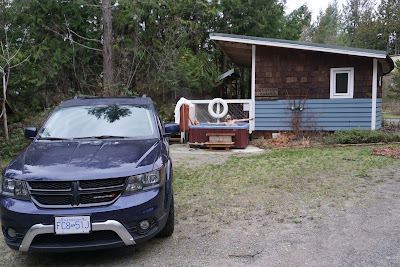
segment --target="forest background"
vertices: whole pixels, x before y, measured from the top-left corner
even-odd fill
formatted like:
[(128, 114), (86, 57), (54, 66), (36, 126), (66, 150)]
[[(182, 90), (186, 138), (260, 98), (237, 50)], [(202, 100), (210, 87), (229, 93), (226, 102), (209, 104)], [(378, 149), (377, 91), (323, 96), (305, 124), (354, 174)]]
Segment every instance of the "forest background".
[[(0, 73), (4, 77), (2, 101), (2, 121), (10, 114), (8, 123), (17, 127), (27, 118), (39, 116), (49, 110), (57, 104), (78, 94), (105, 96), (125, 95), (134, 96), (145, 94), (153, 98), (164, 120), (170, 121), (175, 102), (181, 97), (204, 99), (218, 96), (218, 76), (235, 66), (239, 74), (237, 98), (248, 98), (250, 85), (250, 70), (236, 67), (209, 39), (209, 34), (215, 32), (292, 40), (384, 50), (391, 54), (399, 54), (400, 18), (400, 0), (348, 0), (344, 6), (338, 6), (337, 1), (332, 1), (326, 9), (321, 11), (316, 21), (311, 23), (311, 13), (305, 4), (289, 14), (285, 14), (285, 1), (271, 0), (126, 0), (0, 0)], [(400, 73), (391, 80), (392, 99), (400, 99)], [(3, 123), (1, 135), (6, 137), (7, 123)], [(12, 143), (2, 142), (12, 147)]]

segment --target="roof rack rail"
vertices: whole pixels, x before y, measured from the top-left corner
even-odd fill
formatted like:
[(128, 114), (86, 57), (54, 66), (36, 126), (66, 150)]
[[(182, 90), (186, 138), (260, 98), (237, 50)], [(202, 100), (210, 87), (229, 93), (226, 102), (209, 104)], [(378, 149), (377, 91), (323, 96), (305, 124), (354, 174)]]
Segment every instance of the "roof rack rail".
[(77, 95), (73, 98), (76, 99), (86, 99), (97, 98), (95, 96), (83, 95)]

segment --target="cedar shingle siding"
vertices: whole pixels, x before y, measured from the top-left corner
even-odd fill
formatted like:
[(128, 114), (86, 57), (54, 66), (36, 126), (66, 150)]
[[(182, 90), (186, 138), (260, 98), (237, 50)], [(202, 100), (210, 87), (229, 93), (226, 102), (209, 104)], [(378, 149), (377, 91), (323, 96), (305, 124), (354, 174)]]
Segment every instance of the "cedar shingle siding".
[[(372, 98), (372, 79), (373, 59), (364, 57), (352, 56), (309, 51), (295, 50), (284, 48), (257, 46), (256, 55), (256, 89), (271, 88), (278, 88), (278, 99), (287, 99), (287, 92), (291, 98), (303, 98), (307, 92), (307, 99), (330, 99), (330, 68), (354, 67), (354, 98)], [(379, 81), (382, 74), (382, 69), (380, 64), (378, 64), (378, 98), (382, 98), (382, 89), (379, 85)]]

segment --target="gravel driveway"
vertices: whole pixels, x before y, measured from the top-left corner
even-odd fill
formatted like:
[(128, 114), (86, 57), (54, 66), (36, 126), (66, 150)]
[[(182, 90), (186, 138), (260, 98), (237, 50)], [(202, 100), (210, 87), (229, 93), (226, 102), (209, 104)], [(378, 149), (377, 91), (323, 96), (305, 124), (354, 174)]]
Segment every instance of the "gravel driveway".
[[(23, 266), (52, 265), (65, 266), (78, 265), (107, 266), (305, 266), (400, 266), (400, 166), (396, 165), (388, 168), (370, 173), (371, 179), (356, 187), (349, 198), (340, 204), (332, 200), (320, 203), (316, 206), (309, 203), (301, 203), (299, 212), (293, 217), (286, 217), (278, 212), (256, 212), (248, 216), (242, 216), (226, 225), (210, 217), (188, 218), (184, 220), (178, 217), (175, 234), (171, 237), (164, 239), (154, 239), (142, 245), (105, 251), (53, 254), (39, 254), (12, 252), (1, 240), (0, 261), (2, 266)], [(228, 153), (222, 152), (210, 153), (190, 151), (181, 147), (181, 150), (173, 148), (172, 155), (175, 165), (184, 165), (192, 168), (202, 163), (222, 164), (233, 152)], [(253, 154), (241, 153), (241, 157)]]

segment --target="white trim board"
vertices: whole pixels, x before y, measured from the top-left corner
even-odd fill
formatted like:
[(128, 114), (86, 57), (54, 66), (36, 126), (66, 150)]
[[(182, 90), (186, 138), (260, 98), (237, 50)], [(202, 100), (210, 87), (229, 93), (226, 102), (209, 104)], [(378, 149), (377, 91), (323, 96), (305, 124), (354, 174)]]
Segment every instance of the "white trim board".
[(373, 71), (372, 90), (372, 103), (371, 122), (371, 130), (375, 130), (376, 128), (376, 119), (377, 101), (377, 59), (373, 59)]
[(324, 52), (340, 54), (347, 55), (359, 56), (375, 58), (380, 58), (385, 59), (386, 55), (382, 54), (369, 52), (359, 51), (343, 50), (345, 49), (334, 48), (320, 47), (302, 44), (286, 43), (275, 41), (274, 42), (270, 41), (254, 40), (234, 37), (214, 36), (210, 36), (210, 39), (214, 41), (224, 41), (228, 42), (241, 43), (253, 45), (257, 45), (287, 48), (296, 49), (312, 51)]
[(255, 129), (255, 97), (256, 71), (256, 45), (252, 45), (252, 63), (251, 82), (251, 98), (253, 105), (251, 110), (250, 111), (250, 118), (254, 118), (254, 120), (250, 121), (251, 132), (252, 131)]

